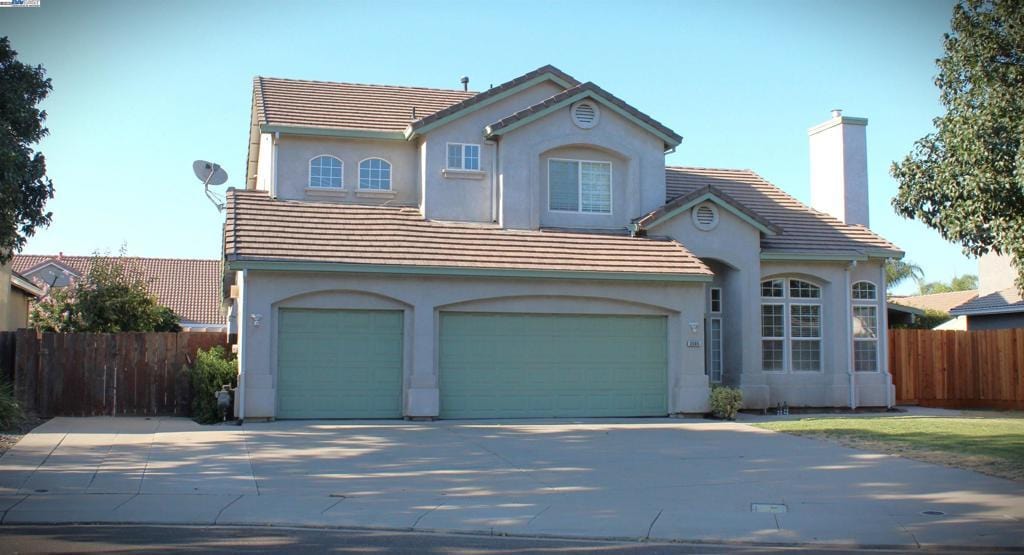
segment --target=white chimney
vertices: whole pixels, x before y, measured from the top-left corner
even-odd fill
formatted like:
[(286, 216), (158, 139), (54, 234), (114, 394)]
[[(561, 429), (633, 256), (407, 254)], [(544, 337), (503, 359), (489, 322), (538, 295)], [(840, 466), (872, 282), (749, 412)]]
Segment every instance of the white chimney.
[(816, 210), (827, 213), (846, 223), (869, 226), (866, 136), (867, 119), (843, 116), (840, 110), (832, 110), (831, 119), (808, 130), (810, 153), (811, 204)]

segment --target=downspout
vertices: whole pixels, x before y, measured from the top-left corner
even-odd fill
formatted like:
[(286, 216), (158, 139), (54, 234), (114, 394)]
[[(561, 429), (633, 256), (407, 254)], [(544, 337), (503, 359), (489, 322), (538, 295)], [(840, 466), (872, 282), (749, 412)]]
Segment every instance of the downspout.
[(274, 132), (272, 144), (272, 164), (271, 187), (271, 198), (277, 198), (278, 153), (278, 144), (280, 136), (280, 132)]
[(499, 150), (497, 140), (493, 140), (484, 142), (492, 149), (490, 179), (491, 195), (491, 223), (497, 223), (498, 219), (498, 189), (497, 182), (498, 178), (497, 174)]
[(849, 262), (845, 269), (845, 279), (846, 333), (848, 353), (847, 359), (849, 392), (848, 399), (850, 409), (856, 409), (855, 375), (854, 370), (854, 347), (852, 317), (851, 276), (851, 272), (857, 265), (857, 260)]
[(245, 415), (245, 375), (247, 359), (246, 351), (247, 343), (247, 323), (245, 315), (246, 310), (246, 295), (245, 291), (247, 279), (247, 270), (243, 269), (239, 273), (238, 296), (237, 304), (238, 312), (238, 365), (239, 369), (237, 391), (238, 414), (239, 424), (244, 423)]
[(880, 265), (880, 271), (879, 286), (876, 290), (881, 290), (880, 301), (881, 302), (878, 334), (881, 347), (879, 355), (879, 365), (884, 374), (889, 376), (886, 385), (886, 396), (887, 408), (892, 408), (895, 403), (894, 394), (891, 375), (888, 362), (888, 354), (889, 348), (888, 341), (887, 292), (886, 271), (885, 271), (887, 259)]

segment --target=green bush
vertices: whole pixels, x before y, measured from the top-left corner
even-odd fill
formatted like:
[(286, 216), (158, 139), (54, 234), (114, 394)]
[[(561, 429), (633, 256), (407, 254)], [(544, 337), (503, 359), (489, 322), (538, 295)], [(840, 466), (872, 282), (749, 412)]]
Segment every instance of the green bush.
[(722, 419), (735, 420), (739, 410), (742, 406), (743, 397), (741, 389), (725, 386), (713, 386), (710, 396), (710, 403), (713, 416)]
[(192, 415), (195, 420), (201, 423), (210, 423), (222, 421), (221, 416), (218, 411), (215, 394), (225, 384), (236, 385), (237, 375), (237, 362), (230, 358), (223, 347), (215, 346), (208, 350), (201, 350), (197, 352), (194, 366), (189, 369), (190, 380), (193, 398), (192, 403)]
[(11, 429), (18, 425), (24, 418), (24, 414), (14, 395), (12, 385), (8, 383), (5, 379), (0, 378), (0, 430), (6, 430)]

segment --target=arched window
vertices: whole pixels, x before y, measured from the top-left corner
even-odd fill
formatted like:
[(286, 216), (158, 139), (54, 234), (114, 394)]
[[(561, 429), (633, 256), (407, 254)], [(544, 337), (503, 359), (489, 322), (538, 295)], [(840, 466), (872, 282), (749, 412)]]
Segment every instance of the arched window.
[(343, 164), (341, 160), (332, 156), (326, 155), (321, 155), (310, 160), (309, 179), (308, 186), (312, 188), (337, 188), (339, 189), (343, 187)]
[(822, 321), (821, 288), (813, 283), (793, 278), (777, 278), (761, 281), (762, 370), (767, 371), (820, 371), (822, 367)]
[(359, 167), (359, 188), (367, 190), (391, 190), (391, 164), (383, 159), (377, 158), (369, 158), (360, 162)]
[(879, 370), (878, 351), (878, 323), (877, 288), (872, 282), (860, 281), (853, 284), (851, 289), (853, 342), (854, 358), (854, 370), (860, 372), (874, 372)]

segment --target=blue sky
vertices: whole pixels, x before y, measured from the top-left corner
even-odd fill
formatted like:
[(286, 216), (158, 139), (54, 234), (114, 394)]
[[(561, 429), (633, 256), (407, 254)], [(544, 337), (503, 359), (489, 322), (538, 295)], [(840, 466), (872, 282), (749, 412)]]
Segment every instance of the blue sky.
[(679, 132), (685, 141), (668, 159), (669, 164), (753, 169), (802, 200), (809, 200), (806, 128), (827, 119), (830, 108), (843, 108), (846, 115), (867, 117), (872, 228), (900, 245), (933, 281), (976, 272), (977, 264), (925, 226), (896, 217), (889, 203), (897, 188), (888, 166), (908, 153), (914, 141), (929, 132), (941, 108), (933, 81), (953, 2), (932, 0), (833, 2), (829, 1), (601, 2), (413, 2), (380, 0), (369, 2), (215, 2), (205, 1), (119, 2), (43, 0), (41, 9), (0, 9), (0, 34), (9, 36), (22, 61), (46, 66), (55, 90), (45, 103), (51, 135), (41, 145), (58, 193), (49, 205), (55, 221), (31, 239), (25, 252), (83, 254), (126, 246), (131, 255), (169, 257), (219, 257), (221, 216), (206, 200), (190, 166), (198, 158), (220, 162), (230, 174), (229, 185), (243, 186), (252, 79), (253, 75), (458, 88), (460, 75), (468, 75), (478, 91), (550, 62), (582, 81), (593, 81)]

